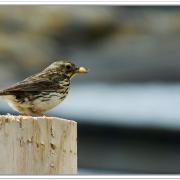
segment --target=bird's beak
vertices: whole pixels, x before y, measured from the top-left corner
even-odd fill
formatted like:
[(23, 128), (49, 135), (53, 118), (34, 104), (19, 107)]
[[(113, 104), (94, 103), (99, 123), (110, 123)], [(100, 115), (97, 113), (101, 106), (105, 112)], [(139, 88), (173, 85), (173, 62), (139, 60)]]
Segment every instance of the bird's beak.
[(83, 67), (79, 67), (78, 69), (77, 67), (77, 73), (83, 74), (88, 73), (88, 70), (87, 69)]

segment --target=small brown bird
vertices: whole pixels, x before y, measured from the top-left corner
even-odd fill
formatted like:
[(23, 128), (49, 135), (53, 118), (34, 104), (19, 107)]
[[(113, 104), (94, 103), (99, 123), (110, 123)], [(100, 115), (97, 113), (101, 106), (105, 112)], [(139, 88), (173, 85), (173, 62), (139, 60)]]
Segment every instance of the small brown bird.
[(27, 78), (4, 90), (0, 91), (0, 96), (2, 96), (14, 110), (24, 115), (43, 115), (43, 113), (53, 108), (63, 101), (68, 93), (70, 86), (70, 81), (72, 77), (78, 73), (81, 74), (87, 73), (87, 69), (83, 67), (79, 67), (72, 63), (67, 61), (58, 61), (53, 63), (41, 72), (37, 74), (31, 76)]

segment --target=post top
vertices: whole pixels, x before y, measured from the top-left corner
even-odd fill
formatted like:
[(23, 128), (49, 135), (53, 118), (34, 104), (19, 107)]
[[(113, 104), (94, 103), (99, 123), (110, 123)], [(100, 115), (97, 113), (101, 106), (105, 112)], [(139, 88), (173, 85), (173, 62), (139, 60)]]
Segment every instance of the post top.
[(43, 121), (49, 120), (47, 121), (51, 120), (50, 121), (52, 120), (59, 121), (66, 123), (70, 123), (77, 124), (77, 122), (73, 120), (70, 120), (58, 117), (41, 116), (37, 117), (29, 116), (17, 115), (6, 114), (8, 115), (0, 115), (0, 122), (1, 120), (1, 119), (5, 119), (9, 121), (15, 121), (13, 120), (18, 121), (26, 121), (31, 120), (40, 121), (44, 120)]

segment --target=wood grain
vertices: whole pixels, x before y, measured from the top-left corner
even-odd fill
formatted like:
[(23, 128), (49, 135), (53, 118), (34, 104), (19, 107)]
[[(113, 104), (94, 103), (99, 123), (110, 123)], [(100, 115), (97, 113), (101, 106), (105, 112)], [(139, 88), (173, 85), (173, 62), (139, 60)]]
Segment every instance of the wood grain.
[(7, 115), (5, 116), (0, 116), (0, 174), (9, 174), (36, 175), (40, 174), (44, 175), (59, 174), (77, 174), (77, 123), (73, 121), (54, 117), (42, 117), (20, 116), (15, 116)]

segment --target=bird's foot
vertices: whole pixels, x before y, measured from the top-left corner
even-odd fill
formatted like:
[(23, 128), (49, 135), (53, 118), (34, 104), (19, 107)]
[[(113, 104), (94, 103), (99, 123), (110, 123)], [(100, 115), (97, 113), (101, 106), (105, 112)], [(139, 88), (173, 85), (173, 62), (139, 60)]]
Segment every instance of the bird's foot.
[(28, 116), (28, 114), (24, 113), (22, 113), (21, 116)]
[(40, 112), (36, 112), (36, 115), (44, 118), (47, 118), (47, 116)]

